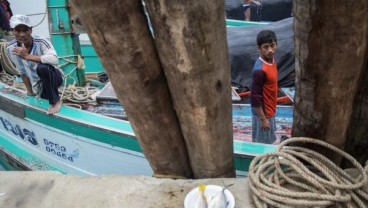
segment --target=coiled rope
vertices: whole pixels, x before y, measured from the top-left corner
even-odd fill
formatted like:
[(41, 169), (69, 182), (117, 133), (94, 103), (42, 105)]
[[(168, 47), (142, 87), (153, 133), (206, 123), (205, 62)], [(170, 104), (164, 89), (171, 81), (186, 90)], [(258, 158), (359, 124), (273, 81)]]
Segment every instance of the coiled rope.
[(4, 70), (8, 73), (12, 75), (20, 75), (20, 73), (19, 71), (14, 65), (11, 61), (9, 57), (5, 54), (7, 54), (6, 49), (7, 42), (0, 42), (0, 62), (2, 66), (3, 70)]
[[(289, 139), (280, 144), (278, 151), (258, 156), (252, 161), (249, 171), (249, 185), (252, 192), (252, 198), (257, 208), (272, 207), (288, 208), (303, 207), (358, 207), (363, 208), (367, 207), (368, 201), (368, 195), (367, 180), (367, 172), (363, 168), (352, 156), (329, 144), (320, 140), (309, 138), (299, 137)], [(331, 150), (347, 159), (359, 172), (359, 176), (355, 178), (351, 176), (326, 157), (319, 153), (303, 147), (295, 146), (299, 143), (305, 144), (308, 143), (316, 144)]]
[(13, 85), (15, 78), (15, 77), (9, 74), (8, 75), (5, 71), (1, 71), (3, 72), (0, 72), (0, 82), (4, 83), (8, 85)]
[(13, 85), (16, 78), (17, 77), (15, 76), (20, 74), (18, 70), (12, 63), (9, 58), (6, 54), (6, 46), (7, 42), (2, 42), (1, 40), (0, 45), (0, 62), (2, 69), (2, 70), (0, 73), (0, 82), (4, 83), (8, 85)]
[[(70, 76), (75, 70), (79, 69), (81, 70), (85, 68), (85, 65), (83, 59), (80, 55), (70, 55), (72, 56), (67, 56), (59, 57), (59, 59), (61, 59), (65, 61), (65, 62), (57, 67), (61, 67), (60, 68), (65, 66), (69, 64), (76, 64), (76, 65), (68, 74), (64, 75), (64, 85), (63, 89), (61, 93), (61, 99), (64, 101), (69, 101), (75, 103), (83, 103), (96, 102), (90, 97), (93, 93), (97, 92), (98, 88), (94, 87), (86, 86), (88, 87), (78, 87), (74, 84), (77, 82), (73, 79), (74, 83), (67, 86), (66, 82), (68, 78), (72, 78)], [(74, 58), (72, 57), (76, 57), (76, 61), (73, 61), (67, 58)]]
[(63, 101), (69, 101), (75, 103), (88, 103), (95, 102), (95, 100), (91, 98), (91, 95), (97, 92), (98, 88), (94, 87), (86, 86), (88, 87), (78, 87), (74, 85), (70, 85), (66, 88), (64, 88), (62, 95), (63, 95), (62, 98)]

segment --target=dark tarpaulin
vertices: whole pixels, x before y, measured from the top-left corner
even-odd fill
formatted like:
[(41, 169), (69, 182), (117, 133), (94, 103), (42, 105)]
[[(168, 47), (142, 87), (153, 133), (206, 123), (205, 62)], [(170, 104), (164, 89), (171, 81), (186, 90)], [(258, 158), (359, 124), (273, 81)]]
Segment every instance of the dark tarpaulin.
[(278, 81), (279, 87), (289, 87), (294, 86), (295, 80), (294, 72), (295, 66), (294, 42), (293, 21), (292, 17), (264, 26), (246, 27), (227, 27), (227, 36), (229, 52), (229, 57), (231, 68), (231, 77), (232, 85), (239, 88), (241, 92), (250, 88), (252, 79), (251, 75), (254, 63), (259, 56), (259, 52), (257, 47), (256, 40), (257, 34), (262, 30), (268, 29), (274, 31), (277, 37), (278, 47), (275, 58), (278, 68)]
[[(278, 21), (292, 16), (292, 4), (293, 0), (258, 0), (262, 6), (261, 8), (251, 2), (251, 16), (250, 21)], [(241, 20), (245, 20), (244, 12), (242, 7), (243, 3), (243, 0), (225, 0), (226, 12), (226, 17), (229, 19)]]

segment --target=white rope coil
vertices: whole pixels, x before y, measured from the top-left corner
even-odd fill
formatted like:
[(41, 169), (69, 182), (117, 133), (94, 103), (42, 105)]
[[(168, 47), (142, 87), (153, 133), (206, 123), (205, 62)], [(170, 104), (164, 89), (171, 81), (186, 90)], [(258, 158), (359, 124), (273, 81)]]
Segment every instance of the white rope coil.
[[(74, 64), (76, 65), (68, 74), (64, 75), (64, 85), (63, 89), (61, 93), (61, 99), (64, 101), (69, 101), (75, 103), (88, 103), (95, 102), (95, 100), (91, 98), (91, 95), (95, 93), (98, 89), (97, 88), (88, 86), (84, 87), (79, 87), (75, 86), (76, 81), (75, 81), (73, 77), (69, 76), (75, 71), (78, 70), (82, 70), (86, 67), (85, 66), (83, 58), (79, 55), (68, 55), (70, 56), (65, 56), (59, 57), (57, 58), (64, 60), (64, 61), (65, 62), (57, 67), (61, 68), (69, 64)], [(67, 87), (67, 79), (69, 78), (74, 80), (74, 84), (69, 84)], [(70, 60), (70, 58), (75, 58), (75, 61)]]
[(0, 42), (0, 60), (3, 70), (4, 70), (8, 73), (12, 75), (19, 75), (20, 73), (19, 71), (14, 65), (6, 54), (6, 48), (7, 42)]
[(1, 71), (3, 72), (0, 72), (0, 82), (10, 85), (13, 85), (14, 81), (16, 78), (13, 76), (9, 74), (8, 75), (5, 71)]
[[(343, 151), (325, 142), (315, 139), (302, 137), (289, 139), (280, 144), (278, 151), (255, 157), (251, 164), (249, 171), (249, 185), (252, 192), (252, 198), (256, 206), (260, 208), (267, 207), (293, 208), (298, 207), (358, 207), (363, 208), (367, 207), (368, 199), (368, 192), (362, 187), (368, 183), (367, 178), (367, 174), (363, 167), (351, 156)], [(359, 172), (359, 176), (355, 178), (350, 175), (340, 168), (326, 157), (319, 153), (296, 145), (301, 143), (310, 143), (319, 145), (331, 150), (347, 159)]]
[(86, 103), (95, 102), (95, 100), (91, 98), (91, 95), (95, 93), (98, 89), (97, 88), (88, 86), (84, 87), (78, 87), (74, 85), (69, 85), (69, 86), (63, 89), (62, 98), (63, 99), (61, 100), (68, 101), (75, 103)]

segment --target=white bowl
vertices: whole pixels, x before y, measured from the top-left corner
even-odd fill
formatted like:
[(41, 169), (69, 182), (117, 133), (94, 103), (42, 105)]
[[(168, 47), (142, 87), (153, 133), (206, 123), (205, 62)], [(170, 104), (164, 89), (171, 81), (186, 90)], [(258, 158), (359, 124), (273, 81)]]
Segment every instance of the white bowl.
[[(187, 208), (194, 208), (195, 203), (197, 198), (198, 198), (200, 192), (198, 187), (193, 189), (186, 195), (184, 202), (184, 207)], [(211, 199), (214, 196), (220, 192), (221, 192), (223, 187), (215, 185), (207, 185), (204, 193), (207, 198), (207, 199)], [(235, 200), (233, 195), (230, 191), (226, 189), (224, 192), (227, 200), (228, 204), (227, 208), (234, 208), (235, 206)]]

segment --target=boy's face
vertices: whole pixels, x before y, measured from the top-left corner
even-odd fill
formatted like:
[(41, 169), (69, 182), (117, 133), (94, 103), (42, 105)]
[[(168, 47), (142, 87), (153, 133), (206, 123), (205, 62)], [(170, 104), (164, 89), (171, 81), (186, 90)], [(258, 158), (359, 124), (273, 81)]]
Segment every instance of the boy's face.
[(277, 43), (273, 41), (274, 42), (269, 43), (265, 43), (263, 44), (258, 48), (260, 52), (261, 57), (266, 61), (271, 63), (273, 60), (273, 58), (277, 48)]

